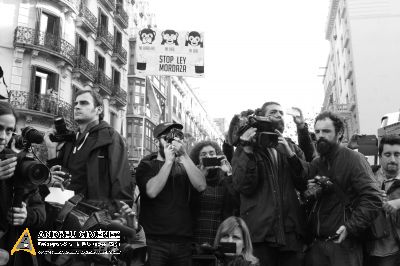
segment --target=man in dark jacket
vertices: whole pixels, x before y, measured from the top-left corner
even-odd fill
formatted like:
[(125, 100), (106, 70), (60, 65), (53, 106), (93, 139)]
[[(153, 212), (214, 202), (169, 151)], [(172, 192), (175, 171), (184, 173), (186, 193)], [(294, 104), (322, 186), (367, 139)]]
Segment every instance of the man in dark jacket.
[[(19, 192), (24, 194), (21, 206), (14, 206), (13, 200), (15, 184), (21, 184), (21, 176), (14, 175), (16, 164), (16, 156), (9, 158), (5, 156), (15, 154), (12, 150), (5, 148), (10, 140), (15, 129), (16, 123), (16, 115), (10, 104), (6, 102), (0, 102), (0, 157), (2, 157), (0, 164), (0, 257), (1, 265), (5, 265), (7, 258), (6, 254), (10, 252), (24, 230), (27, 226), (30, 231), (37, 229), (44, 224), (46, 215), (43, 201), (42, 201), (36, 186), (24, 186), (24, 190)], [(20, 251), (9, 257), (10, 258), (9, 265), (32, 265), (34, 257), (30, 258), (30, 254), (25, 252)]]
[[(304, 159), (304, 153), (299, 147), (289, 140), (287, 140), (280, 135), (284, 129), (284, 124), (282, 107), (278, 103), (272, 102), (267, 102), (262, 107), (259, 115), (269, 120), (276, 130), (275, 134), (279, 134), (279, 144), (273, 148), (254, 143), (261, 132), (257, 132), (256, 128), (251, 127), (240, 136), (240, 143), (235, 152), (232, 160), (233, 172), (233, 181), (236, 188), (240, 193), (240, 210), (241, 216), (245, 221), (249, 228), (254, 249), (254, 254), (260, 261), (260, 265), (272, 265), (293, 266), (302, 264), (302, 251), (304, 247), (305, 229), (304, 222), (305, 218), (302, 211), (296, 190), (306, 190), (306, 184), (290, 166), (289, 161), (294, 154)], [(304, 135), (303, 142), (308, 147), (313, 147), (307, 129), (301, 116), (295, 119), (298, 129), (298, 134)], [(284, 142), (291, 147), (290, 154), (283, 148)], [(313, 150), (308, 150), (307, 154), (313, 154)]]
[[(303, 173), (305, 178), (309, 179), (309, 198), (314, 197), (316, 200), (310, 214), (310, 226), (313, 232), (314, 240), (306, 256), (307, 265), (313, 266), (322, 265), (328, 265), (337, 266), (341, 265), (356, 266), (362, 266), (362, 249), (361, 244), (356, 237), (361, 235), (377, 215), (379, 209), (382, 204), (377, 184), (373, 177), (371, 169), (363, 155), (340, 145), (344, 130), (344, 125), (341, 118), (330, 112), (323, 112), (316, 117), (314, 127), (317, 140), (316, 147), (320, 157), (315, 159), (310, 163), (306, 163), (295, 156), (291, 159), (292, 167)], [(330, 178), (328, 182), (325, 177)]]
[[(60, 178), (61, 170), (61, 166), (69, 171), (72, 176), (68, 189), (75, 191), (75, 193), (82, 193), (86, 200), (102, 201), (119, 200), (128, 201), (132, 204), (133, 196), (133, 182), (130, 171), (128, 162), (127, 153), (122, 137), (107, 122), (103, 121), (103, 105), (101, 96), (96, 92), (89, 90), (82, 90), (77, 93), (75, 102), (74, 113), (74, 118), (79, 127), (75, 141), (58, 144), (49, 140), (48, 133), (45, 138), (46, 144), (48, 148), (48, 163), (52, 166), (53, 182), (63, 182), (64, 180)], [(51, 133), (55, 133), (54, 129)]]
[(400, 265), (400, 212), (394, 203), (400, 199), (400, 136), (396, 135), (388, 135), (381, 138), (379, 145), (380, 168), (375, 173), (375, 177), (378, 182), (380, 188), (385, 191), (387, 195), (383, 205), (383, 209), (380, 211), (378, 216), (371, 227), (371, 237), (374, 238), (366, 243), (367, 252), (369, 256), (365, 265), (375, 266), (391, 266)]

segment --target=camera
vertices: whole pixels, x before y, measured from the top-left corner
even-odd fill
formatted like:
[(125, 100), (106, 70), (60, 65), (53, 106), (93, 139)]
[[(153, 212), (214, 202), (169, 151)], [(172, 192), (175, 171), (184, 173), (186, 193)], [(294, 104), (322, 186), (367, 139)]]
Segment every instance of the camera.
[(165, 137), (165, 141), (168, 143), (172, 143), (172, 142), (176, 137), (182, 140), (184, 139), (184, 135), (182, 131), (176, 128), (172, 128)]
[(239, 135), (242, 135), (245, 131), (251, 127), (256, 128), (257, 130), (256, 137), (255, 135), (256, 142), (259, 147), (265, 147), (272, 148), (277, 146), (278, 144), (278, 134), (274, 132), (277, 129), (273, 122), (271, 122), (268, 118), (263, 116), (252, 115), (248, 117), (248, 121), (246, 125), (240, 129), (239, 130)]
[(54, 124), (56, 132), (56, 134), (51, 134), (49, 135), (49, 139), (53, 142), (63, 142), (68, 141), (66, 142), (73, 141), (75, 138), (75, 133), (67, 128), (65, 121), (63, 117), (56, 117), (54, 120)]
[(3, 154), (0, 158), (5, 159), (16, 156), (17, 158), (17, 164), (15, 170), (15, 176), (18, 180), (14, 179), (14, 201), (13, 206), (21, 206), (25, 189), (29, 189), (36, 186), (43, 184), (49, 181), (49, 170), (46, 165), (39, 161), (32, 151), (31, 144), (41, 144), (44, 139), (44, 133), (41, 132), (32, 127), (29, 126), (22, 129), (22, 136), (16, 135), (12, 137), (16, 140), (16, 148), (23, 150), (17, 154)]
[(222, 156), (219, 157), (217, 156), (213, 157), (204, 157), (201, 159), (204, 167), (212, 167), (219, 166), (221, 165), (221, 161), (225, 158)]
[(329, 178), (325, 176), (322, 176), (318, 178), (314, 178), (315, 182), (316, 181), (315, 185), (304, 191), (304, 197), (306, 201), (319, 199), (319, 198), (322, 194), (322, 193), (331, 191), (333, 188), (333, 184)]

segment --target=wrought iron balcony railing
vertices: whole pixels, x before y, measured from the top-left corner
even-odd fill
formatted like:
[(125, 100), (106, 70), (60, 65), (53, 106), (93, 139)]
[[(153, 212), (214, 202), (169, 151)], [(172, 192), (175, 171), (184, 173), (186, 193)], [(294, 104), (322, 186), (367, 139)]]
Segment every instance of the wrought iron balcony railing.
[(116, 0), (98, 0), (104, 7), (110, 11), (115, 11), (115, 6), (116, 8), (115, 1)]
[(84, 75), (85, 75), (86, 79), (93, 82), (95, 80), (96, 72), (95, 65), (91, 62), (85, 57), (81, 55), (77, 55), (76, 58), (75, 65), (75, 69)]
[(95, 79), (95, 83), (102, 91), (100, 92), (104, 95), (105, 94), (111, 95), (113, 86), (112, 81), (109, 77), (107, 77), (105, 73), (103, 71), (99, 70), (98, 69), (96, 75)]
[(29, 27), (18, 26), (15, 31), (14, 45), (17, 46), (39, 50), (48, 53), (52, 55), (63, 59), (72, 65), (73, 65), (74, 61), (75, 50), (73, 45), (61, 38), (53, 34), (42, 32)]
[(88, 9), (88, 7), (83, 4), (82, 3), (80, 11), (80, 15), (77, 20), (78, 21), (79, 21), (77, 25), (78, 25), (88, 32), (96, 33), (97, 31), (97, 19), (93, 13)]
[(125, 65), (127, 62), (127, 52), (124, 48), (120, 47), (122, 46), (114, 45), (113, 52), (113, 60), (114, 60), (120, 65)]
[(14, 108), (24, 110), (32, 110), (40, 112), (49, 114), (53, 116), (63, 116), (66, 120), (72, 121), (73, 117), (73, 109), (72, 105), (62, 100), (56, 98), (50, 95), (35, 94), (25, 91), (11, 90), (10, 103)]
[(116, 7), (115, 17), (116, 21), (120, 24), (121, 27), (125, 29), (128, 28), (129, 18), (127, 12), (124, 10), (122, 5), (121, 4), (117, 4)]
[(117, 102), (119, 102), (120, 105), (125, 106), (127, 103), (127, 92), (124, 90), (118, 85), (115, 84), (113, 85), (112, 96), (114, 96)]
[(112, 50), (113, 46), (113, 36), (109, 33), (107, 28), (99, 26), (98, 28), (97, 35), (97, 41), (100, 46), (105, 50)]

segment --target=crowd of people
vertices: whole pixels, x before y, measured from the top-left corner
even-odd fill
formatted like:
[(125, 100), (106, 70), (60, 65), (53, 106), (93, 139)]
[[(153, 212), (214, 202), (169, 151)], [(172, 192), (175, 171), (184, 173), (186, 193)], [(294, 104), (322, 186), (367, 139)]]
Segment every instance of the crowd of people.
[[(8, 102), (0, 102), (0, 246), (0, 265), (54, 265), (131, 265), (170, 266), (203, 265), (318, 266), (325, 265), (383, 266), (400, 265), (400, 136), (392, 135), (384, 136), (379, 143), (380, 168), (372, 168), (362, 154), (343, 146), (344, 122), (336, 113), (322, 112), (315, 118), (314, 133), (309, 131), (300, 110), (293, 118), (297, 127), (298, 145), (288, 138), (283, 137), (285, 126), (284, 115), (281, 105), (276, 102), (266, 102), (261, 108), (235, 116), (231, 123), (228, 136), (223, 148), (216, 142), (208, 140), (197, 143), (189, 152), (185, 142), (182, 124), (172, 122), (162, 123), (154, 128), (153, 135), (159, 151), (144, 157), (134, 172), (129, 168), (125, 140), (103, 118), (102, 98), (95, 91), (83, 90), (75, 94), (74, 119), (78, 126), (72, 140), (54, 142), (51, 136), (59, 133), (54, 129), (49, 130), (44, 137), (48, 158), (46, 166), (49, 170), (49, 178), (43, 184), (21, 186), (21, 157), (11, 144), (18, 116)], [(104, 224), (112, 226), (104, 228), (121, 228), (122, 235), (121, 254), (117, 256), (92, 256), (64, 255), (36, 257), (24, 252), (8, 255), (19, 235), (26, 226), (33, 230), (75, 230), (92, 229)], [(61, 206), (55, 207), (43, 200), (49, 193), (50, 186), (74, 191), (76, 195)], [(74, 209), (96, 212), (108, 211), (104, 222), (92, 223), (91, 216), (81, 224), (72, 222)]]

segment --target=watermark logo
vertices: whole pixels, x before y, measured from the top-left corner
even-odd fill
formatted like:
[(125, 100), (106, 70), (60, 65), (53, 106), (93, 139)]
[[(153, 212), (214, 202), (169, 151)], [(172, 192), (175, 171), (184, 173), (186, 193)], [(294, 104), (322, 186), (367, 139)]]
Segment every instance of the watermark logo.
[(36, 252), (34, 247), (32, 243), (32, 239), (29, 231), (27, 227), (20, 236), (16, 243), (11, 251), (11, 255), (18, 251), (25, 251), (35, 256), (36, 256)]

